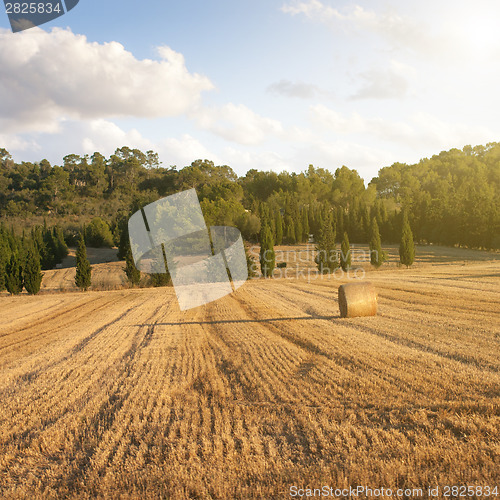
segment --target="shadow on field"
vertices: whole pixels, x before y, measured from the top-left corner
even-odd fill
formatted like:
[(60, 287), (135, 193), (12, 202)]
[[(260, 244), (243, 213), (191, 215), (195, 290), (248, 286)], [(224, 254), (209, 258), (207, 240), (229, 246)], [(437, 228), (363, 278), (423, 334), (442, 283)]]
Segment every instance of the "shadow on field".
[(326, 320), (330, 321), (336, 319), (340, 319), (340, 315), (332, 316), (321, 316), (316, 316), (289, 317), (256, 319), (241, 319), (221, 320), (199, 321), (190, 321), (168, 322), (160, 322), (152, 324), (147, 323), (135, 325), (132, 326), (138, 327), (161, 326), (171, 326), (194, 325), (211, 325), (239, 323), (265, 323), (276, 322), (291, 321), (314, 320)]

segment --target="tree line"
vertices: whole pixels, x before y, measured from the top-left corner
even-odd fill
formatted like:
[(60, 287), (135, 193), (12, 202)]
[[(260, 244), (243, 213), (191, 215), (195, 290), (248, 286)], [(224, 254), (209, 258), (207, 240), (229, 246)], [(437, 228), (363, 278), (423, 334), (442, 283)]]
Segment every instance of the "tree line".
[(68, 255), (68, 250), (61, 227), (34, 226), (29, 233), (23, 232), (22, 236), (17, 234), (12, 226), (9, 230), (2, 222), (0, 226), (0, 291), (6, 290), (15, 295), (21, 293), (24, 287), (29, 294), (35, 294), (39, 292), (43, 275), (41, 271), (51, 269), (58, 264)]
[(97, 216), (107, 221), (112, 234), (102, 244), (109, 245), (119, 237), (119, 228), (133, 206), (143, 205), (182, 190), (196, 188), (208, 224), (237, 226), (247, 241), (259, 241), (264, 211), (268, 215), (268, 225), (276, 244), (292, 244), (308, 241), (310, 233), (317, 237), (327, 220), (336, 227), (335, 240), (340, 243), (345, 232), (352, 243), (369, 243), (372, 235), (372, 222), (376, 219), (382, 243), (399, 243), (403, 224), (403, 213), (407, 214), (410, 227), (417, 242), (491, 249), (500, 247), (500, 143), (490, 143), (485, 146), (467, 147), (443, 152), (412, 165), (398, 163), (382, 168), (367, 186), (356, 171), (343, 166), (332, 171), (311, 165), (302, 173), (249, 171), (239, 178), (228, 165), (217, 166), (209, 160), (198, 160), (183, 168), (161, 166), (156, 153), (122, 147), (107, 159), (98, 152), (90, 156), (67, 155), (61, 166), (51, 165), (48, 161), (16, 163), (5, 149), (0, 149), (0, 216), (4, 219), (27, 219), (33, 215), (48, 217), (66, 228), (73, 224), (73, 233), (78, 234), (82, 221), (89, 222)]

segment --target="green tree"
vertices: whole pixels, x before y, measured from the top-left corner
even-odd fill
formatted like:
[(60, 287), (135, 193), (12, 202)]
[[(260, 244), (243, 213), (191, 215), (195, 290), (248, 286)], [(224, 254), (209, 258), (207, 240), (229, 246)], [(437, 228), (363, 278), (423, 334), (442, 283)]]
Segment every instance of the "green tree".
[(276, 245), (281, 245), (283, 240), (283, 219), (280, 211), (278, 210), (276, 214), (276, 223), (275, 221), (276, 229)]
[(61, 263), (64, 258), (68, 255), (68, 248), (64, 238), (63, 229), (57, 226), (53, 228), (53, 232), (56, 250), (56, 263)]
[(413, 236), (406, 212), (403, 215), (403, 222), (401, 238), (399, 250), (400, 260), (401, 264), (406, 265), (407, 268), (413, 264), (415, 257), (415, 249), (414, 245)]
[[(0, 291), (5, 290), (6, 282), (6, 266), (10, 259), (10, 247), (8, 243), (8, 239), (4, 229), (3, 225), (0, 225)], [(2, 150), (0, 148), (0, 155)]]
[(0, 291), (1, 291), (5, 290), (6, 282), (6, 265), (2, 258), (1, 260), (0, 258)]
[(80, 234), (77, 246), (76, 257), (76, 270), (75, 283), (81, 290), (86, 291), (90, 287), (91, 283), (91, 269), (90, 263), (87, 257), (86, 247), (84, 237), (82, 232)]
[(340, 265), (345, 272), (350, 268), (351, 264), (351, 256), (350, 245), (348, 236), (347, 232), (344, 232), (344, 236), (341, 245)]
[(112, 233), (109, 226), (106, 221), (105, 221), (99, 217), (95, 217), (91, 222), (85, 229), (85, 238), (89, 246), (98, 248), (105, 247), (110, 248), (114, 245), (114, 241)]
[(141, 273), (135, 265), (133, 258), (131, 249), (129, 244), (126, 254), (125, 258), (126, 264), (125, 271), (128, 280), (130, 284), (134, 286), (139, 284), (141, 277)]
[(165, 271), (167, 272), (162, 273), (154, 273), (150, 275), (150, 283), (155, 287), (160, 287), (169, 286), (172, 284), (172, 280), (170, 271), (174, 269), (169, 269), (168, 264), (166, 258), (166, 251), (164, 245), (162, 245), (163, 262)]
[(344, 224), (344, 211), (340, 205), (337, 209), (337, 233), (340, 243), (341, 239), (339, 238), (341, 238), (345, 231)]
[(6, 271), (6, 285), (7, 291), (13, 295), (21, 294), (23, 287), (23, 270), (17, 253), (13, 253), (7, 266)]
[(317, 252), (315, 259), (318, 269), (322, 273), (331, 272), (338, 268), (339, 266), (335, 240), (335, 232), (333, 229), (333, 225), (330, 217), (329, 216), (325, 222), (324, 227), (320, 230), (320, 234), (318, 239), (316, 248)]
[(252, 278), (256, 276), (256, 268), (255, 259), (250, 254), (247, 247), (245, 245), (245, 253), (247, 269), (248, 274), (248, 278)]
[(369, 247), (370, 249), (370, 260), (372, 265), (377, 268), (380, 267), (387, 258), (387, 254), (382, 250), (381, 243), (381, 239), (376, 217), (373, 217), (371, 227), (371, 235)]
[(24, 285), (27, 292), (31, 295), (37, 294), (40, 290), (43, 275), (41, 269), (40, 256), (34, 244), (30, 244), (26, 254), (26, 260), (24, 270)]
[(303, 238), (304, 236), (303, 231), (303, 227), (300, 218), (297, 218), (295, 225), (296, 242), (299, 243), (303, 242)]
[(302, 220), (303, 240), (304, 242), (308, 242), (310, 230), (309, 221), (308, 211), (307, 207), (305, 207), (302, 212)]
[(275, 265), (275, 257), (274, 246), (271, 231), (268, 225), (266, 223), (261, 230), (260, 245), (260, 263), (262, 275), (266, 278), (268, 277), (272, 277)]
[(153, 287), (160, 287), (169, 286), (171, 283), (171, 277), (169, 273), (154, 273), (150, 275), (151, 279), (151, 283)]
[(245, 212), (244, 214), (240, 216), (236, 222), (236, 226), (241, 232), (244, 239), (251, 241), (256, 241), (258, 237), (260, 231), (261, 225), (260, 218), (254, 214)]
[(286, 216), (285, 218), (286, 236), (286, 242), (289, 244), (295, 244), (297, 240), (296, 237), (296, 231), (294, 219), (290, 216)]

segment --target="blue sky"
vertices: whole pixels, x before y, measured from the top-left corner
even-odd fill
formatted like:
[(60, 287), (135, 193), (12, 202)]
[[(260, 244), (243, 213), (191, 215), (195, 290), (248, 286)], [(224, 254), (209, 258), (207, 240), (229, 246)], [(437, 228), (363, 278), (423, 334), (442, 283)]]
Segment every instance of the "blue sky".
[(302, 171), (310, 164), (333, 170), (342, 165), (354, 168), (368, 181), (383, 167), (397, 161), (412, 163), (443, 150), (500, 140), (499, 98), (500, 74), (500, 6), (496, 0), (461, 1), (351, 1), (333, 0), (172, 1), (80, 0), (79, 5), (66, 15), (41, 27), (14, 34), (10, 30), (6, 13), (0, 16), (0, 146), (9, 150), (17, 161), (47, 159), (59, 165), (68, 153), (89, 154), (97, 150), (108, 156), (123, 145), (158, 151), (163, 164), (182, 167), (201, 157), (231, 166), (240, 176), (250, 169)]

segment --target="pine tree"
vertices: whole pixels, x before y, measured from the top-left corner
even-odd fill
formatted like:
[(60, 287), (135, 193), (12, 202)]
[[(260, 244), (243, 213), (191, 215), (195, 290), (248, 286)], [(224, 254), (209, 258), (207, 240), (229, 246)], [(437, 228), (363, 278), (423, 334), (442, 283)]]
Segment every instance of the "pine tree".
[(344, 232), (344, 236), (341, 245), (340, 265), (345, 272), (350, 268), (351, 264), (351, 256), (349, 240), (347, 232)]
[(329, 217), (325, 222), (323, 229), (321, 229), (316, 248), (317, 252), (315, 259), (318, 269), (322, 273), (331, 272), (339, 267), (335, 238), (335, 233), (331, 219)]
[(415, 249), (414, 245), (413, 236), (406, 212), (403, 215), (403, 221), (401, 238), (399, 250), (400, 260), (401, 264), (406, 265), (407, 268), (413, 264), (415, 256)]
[(275, 244), (277, 245), (281, 245), (283, 240), (283, 219), (279, 210), (278, 211), (276, 215), (276, 223), (275, 221), (276, 229), (276, 239)]
[(43, 275), (41, 272), (40, 256), (34, 244), (32, 242), (28, 248), (26, 255), (26, 261), (24, 271), (24, 285), (27, 292), (31, 295), (37, 294), (40, 290)]
[(262, 275), (266, 278), (268, 277), (272, 277), (275, 265), (275, 255), (273, 242), (271, 233), (270, 229), (268, 225), (263, 225), (265, 226), (261, 229), (260, 248), (260, 263)]
[(91, 269), (90, 263), (87, 256), (86, 248), (83, 233), (80, 234), (77, 246), (76, 257), (76, 272), (75, 283), (81, 290), (86, 291), (90, 287), (91, 283)]
[(17, 253), (12, 253), (11, 258), (6, 268), (6, 287), (9, 293), (16, 295), (21, 293), (23, 288), (23, 272)]
[(372, 221), (371, 230), (371, 237), (369, 246), (370, 250), (370, 260), (372, 265), (377, 268), (380, 267), (387, 258), (386, 252), (382, 251), (380, 234), (378, 225), (376, 217), (373, 217)]
[(126, 262), (125, 272), (128, 280), (130, 284), (134, 286), (139, 284), (141, 277), (141, 272), (136, 267), (133, 259), (132, 252), (129, 245), (127, 250), (125, 258)]

